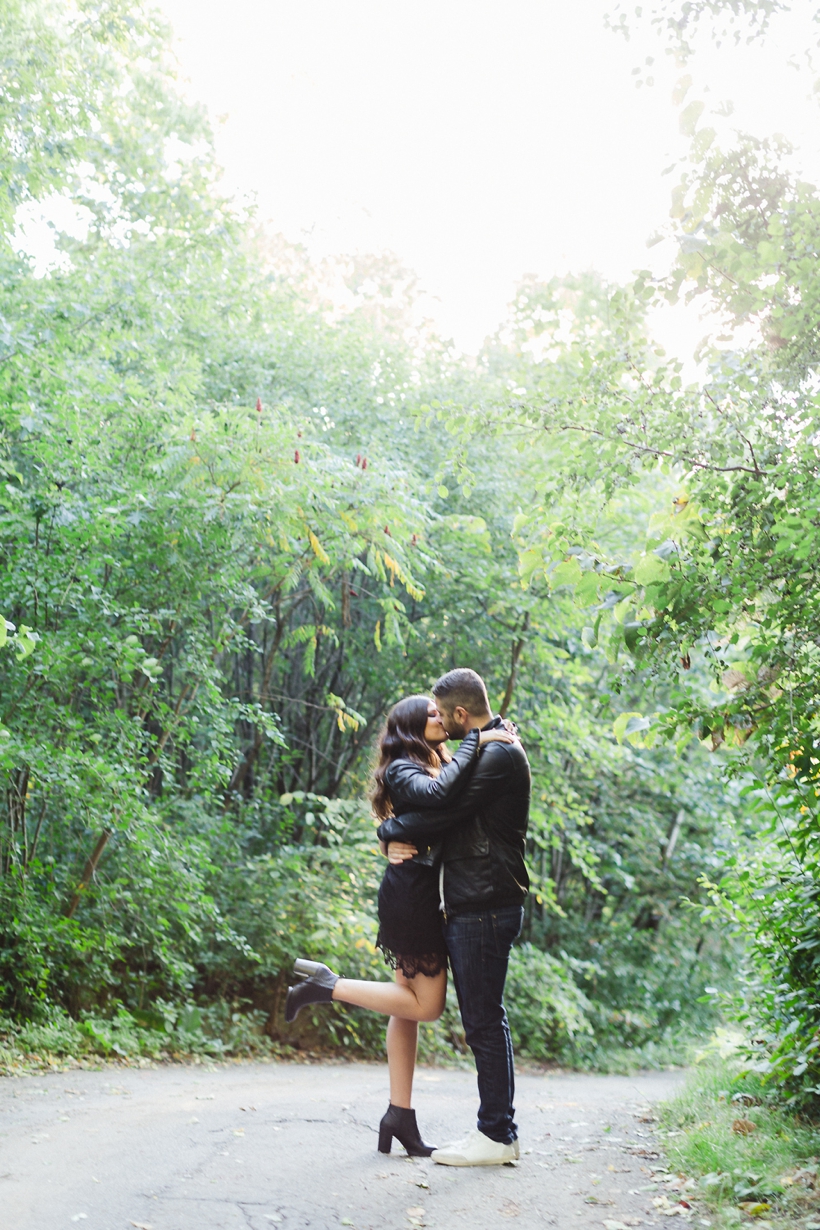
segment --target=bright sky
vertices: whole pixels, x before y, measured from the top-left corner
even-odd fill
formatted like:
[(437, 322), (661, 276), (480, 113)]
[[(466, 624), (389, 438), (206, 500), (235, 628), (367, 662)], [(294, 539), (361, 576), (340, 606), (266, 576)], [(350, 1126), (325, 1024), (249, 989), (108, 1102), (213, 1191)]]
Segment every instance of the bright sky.
[[(666, 222), (674, 174), (663, 179), (660, 171), (685, 150), (669, 93), (679, 73), (650, 30), (638, 30), (630, 43), (604, 29), (605, 0), (345, 0), (160, 0), (177, 33), (177, 50), (189, 95), (205, 103), (217, 124), (217, 149), (230, 191), (256, 196), (261, 217), (287, 238), (304, 242), (314, 255), (392, 250), (419, 275), (440, 330), (470, 352), (500, 323), (519, 277), (595, 267), (613, 279), (670, 257), (668, 246), (646, 250), (646, 238)], [(785, 62), (810, 44), (810, 4), (797, 0), (798, 16), (782, 20), (764, 48), (702, 52), (692, 70), (697, 81), (689, 97), (703, 97), (711, 107), (729, 96), (737, 106), (729, 124), (763, 135), (780, 131), (803, 148), (799, 156), (809, 173), (820, 166), (817, 105), (807, 100), (813, 79)], [(632, 69), (649, 55), (655, 56), (655, 87), (636, 89)]]

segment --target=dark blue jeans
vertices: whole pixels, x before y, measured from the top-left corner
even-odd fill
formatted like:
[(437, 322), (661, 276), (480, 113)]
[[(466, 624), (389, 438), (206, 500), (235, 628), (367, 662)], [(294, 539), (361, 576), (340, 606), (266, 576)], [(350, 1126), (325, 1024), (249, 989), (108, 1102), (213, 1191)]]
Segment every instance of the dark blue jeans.
[(480, 1102), (477, 1128), (492, 1140), (508, 1144), (517, 1138), (517, 1126), (514, 1121), (514, 1075), (512, 1043), (503, 997), (510, 950), (521, 929), (523, 918), (523, 907), (507, 907), (482, 913), (453, 915), (445, 925), (445, 937), (467, 1042), (473, 1052), (476, 1064)]

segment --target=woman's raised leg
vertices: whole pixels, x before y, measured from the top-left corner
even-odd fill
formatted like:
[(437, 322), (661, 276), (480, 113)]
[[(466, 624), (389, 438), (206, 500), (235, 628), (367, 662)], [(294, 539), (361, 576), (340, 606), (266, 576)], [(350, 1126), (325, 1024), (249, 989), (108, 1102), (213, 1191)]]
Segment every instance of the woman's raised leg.
[(397, 970), (397, 982), (387, 983), (339, 978), (333, 987), (332, 1000), (355, 1005), (413, 1022), (437, 1020), (443, 1012), (446, 993), (446, 969), (432, 977), (421, 974), (412, 979), (407, 979)]

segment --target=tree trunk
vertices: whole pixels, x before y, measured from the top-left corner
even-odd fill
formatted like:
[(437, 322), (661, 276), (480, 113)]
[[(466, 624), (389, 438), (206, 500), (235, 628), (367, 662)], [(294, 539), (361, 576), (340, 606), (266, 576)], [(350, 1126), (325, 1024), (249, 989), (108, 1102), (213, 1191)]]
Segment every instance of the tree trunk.
[(25, 833), (26, 807), (30, 770), (30, 766), (25, 765), (10, 774), (10, 780), (7, 792), (8, 818), (8, 847), (4, 854), (3, 863), (3, 873), (7, 874), (11, 866), (20, 843), (19, 838), (22, 833), (22, 846), (25, 853)]
[(104, 829), (97, 841), (93, 851), (86, 863), (82, 876), (73, 897), (64, 912), (66, 918), (71, 919), (74, 915), (79, 904), (83, 893), (89, 886), (105, 848), (112, 834), (112, 830)]
[(528, 628), (531, 614), (527, 612), (525, 616), (520, 635), (511, 648), (511, 666), (505, 693), (499, 709), (499, 716), (505, 717), (513, 696), (520, 657), (526, 642), (525, 634)]

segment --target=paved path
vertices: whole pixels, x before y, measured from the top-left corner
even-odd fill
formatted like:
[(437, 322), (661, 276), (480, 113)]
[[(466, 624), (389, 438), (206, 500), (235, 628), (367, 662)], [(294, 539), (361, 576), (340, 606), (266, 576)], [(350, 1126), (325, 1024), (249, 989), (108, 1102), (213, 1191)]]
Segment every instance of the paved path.
[[(403, 1230), (422, 1225), (443, 1230), (557, 1227), (561, 1230), (602, 1229), (608, 1220), (634, 1226), (658, 1224), (647, 1192), (652, 1166), (659, 1167), (647, 1107), (674, 1092), (681, 1073), (645, 1073), (630, 1077), (557, 1074), (519, 1076), (517, 1103), (523, 1157), (516, 1167), (456, 1170), (406, 1158), (402, 1149), (386, 1157), (376, 1151), (376, 1126), (386, 1106), (386, 1069), (377, 1065), (247, 1063), (209, 1069), (196, 1066), (59, 1073), (0, 1081), (0, 1226), (5, 1230), (128, 1230), (256, 1230), (353, 1227), (357, 1230)], [(417, 1079), (417, 1110), (426, 1138), (441, 1144), (475, 1125), (475, 1081), (472, 1072), (422, 1068)]]

